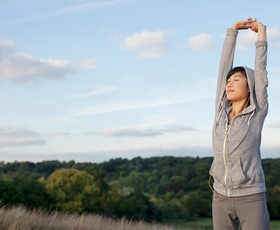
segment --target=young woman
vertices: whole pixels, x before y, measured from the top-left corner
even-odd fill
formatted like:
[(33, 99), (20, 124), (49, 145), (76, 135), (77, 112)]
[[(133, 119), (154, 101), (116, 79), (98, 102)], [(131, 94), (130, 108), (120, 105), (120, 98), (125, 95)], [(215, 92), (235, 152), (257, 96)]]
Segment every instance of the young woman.
[[(219, 70), (216, 98), (216, 111), (215, 120), (213, 128), (213, 141), (214, 159), (210, 171), (210, 175), (214, 178), (212, 211), (214, 230), (236, 230), (240, 224), (243, 230), (265, 230), (270, 229), (269, 224), (269, 214), (267, 209), (265, 192), (266, 190), (264, 173), (262, 168), (260, 151), (262, 127), (268, 111), (267, 90), (268, 81), (266, 68), (267, 56), (266, 26), (250, 18), (246, 21), (241, 21), (234, 24), (227, 32), (223, 47)], [(258, 39), (255, 44), (256, 48), (255, 65), (253, 70), (244, 66), (232, 68), (238, 30), (250, 29), (258, 34)]]

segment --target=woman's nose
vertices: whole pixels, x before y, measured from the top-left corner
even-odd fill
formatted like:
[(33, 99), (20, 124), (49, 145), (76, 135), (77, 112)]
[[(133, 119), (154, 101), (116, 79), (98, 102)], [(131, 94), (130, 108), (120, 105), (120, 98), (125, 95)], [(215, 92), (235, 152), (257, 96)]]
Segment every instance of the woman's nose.
[(227, 87), (232, 87), (232, 83), (230, 82), (228, 82), (226, 86)]

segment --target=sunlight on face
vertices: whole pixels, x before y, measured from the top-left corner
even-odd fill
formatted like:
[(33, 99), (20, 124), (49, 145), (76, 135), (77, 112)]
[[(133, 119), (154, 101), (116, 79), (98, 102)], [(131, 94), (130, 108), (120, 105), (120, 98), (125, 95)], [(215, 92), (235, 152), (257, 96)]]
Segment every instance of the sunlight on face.
[(246, 100), (248, 97), (249, 93), (249, 89), (247, 81), (247, 78), (240, 72), (236, 72), (228, 78), (226, 86), (226, 91), (227, 99), (233, 102), (237, 102), (239, 101)]

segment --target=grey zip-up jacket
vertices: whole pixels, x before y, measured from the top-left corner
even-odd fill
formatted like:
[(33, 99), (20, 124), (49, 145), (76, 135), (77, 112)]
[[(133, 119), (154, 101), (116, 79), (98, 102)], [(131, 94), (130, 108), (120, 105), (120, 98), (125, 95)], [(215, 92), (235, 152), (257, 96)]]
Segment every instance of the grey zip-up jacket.
[(246, 72), (250, 93), (250, 105), (244, 109), (242, 113), (236, 116), (232, 121), (229, 127), (228, 122), (229, 113), (231, 110), (231, 102), (227, 100), (225, 91), (226, 81), (226, 77), (228, 73), (232, 68), (238, 31), (232, 28), (228, 28), (223, 47), (220, 63), (217, 87), (215, 119), (212, 133), (212, 137), (214, 154), (214, 159), (210, 170), (210, 174), (214, 179), (214, 190), (223, 195), (230, 197), (241, 196), (263, 192), (266, 190), (264, 173), (262, 168), (260, 151), (261, 139), (261, 134), (265, 118), (268, 112), (268, 102), (267, 89), (268, 83), (266, 67), (267, 61), (267, 41), (258, 41), (255, 43), (256, 47), (256, 51), (254, 71), (247, 67), (243, 66)]

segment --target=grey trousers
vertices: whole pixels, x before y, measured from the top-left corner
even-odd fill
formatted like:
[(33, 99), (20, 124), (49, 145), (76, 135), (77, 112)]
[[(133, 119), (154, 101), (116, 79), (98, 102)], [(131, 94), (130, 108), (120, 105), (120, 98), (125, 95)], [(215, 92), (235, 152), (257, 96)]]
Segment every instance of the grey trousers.
[(242, 230), (269, 230), (270, 228), (269, 215), (266, 202), (266, 197), (265, 193), (261, 193), (244, 196), (234, 197), (226, 197), (219, 194), (215, 192), (215, 196), (216, 198), (220, 196), (220, 199), (216, 201), (213, 198), (212, 207), (213, 222), (214, 230), (234, 230), (241, 229), (239, 225), (241, 224)]

